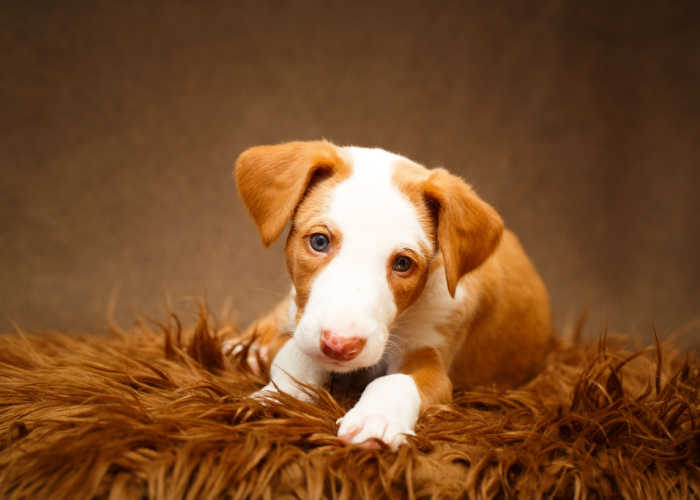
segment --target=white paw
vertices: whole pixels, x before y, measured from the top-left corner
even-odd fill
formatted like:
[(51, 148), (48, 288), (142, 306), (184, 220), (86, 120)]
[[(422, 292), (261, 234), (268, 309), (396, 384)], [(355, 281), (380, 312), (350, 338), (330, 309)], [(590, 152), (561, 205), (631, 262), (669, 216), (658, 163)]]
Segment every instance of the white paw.
[(309, 391), (298, 384), (300, 382), (316, 387), (324, 385), (328, 378), (328, 373), (318, 367), (304, 353), (299, 350), (294, 341), (291, 340), (284, 345), (276, 356), (270, 368), (270, 376), (271, 382), (252, 396), (259, 400), (267, 400), (278, 391), (288, 394), (297, 399), (304, 401), (311, 401), (312, 397)]
[(339, 425), (338, 436), (347, 443), (362, 445), (366, 447), (376, 447), (376, 443), (368, 440), (377, 439), (383, 442), (395, 451), (402, 445), (406, 443), (406, 435), (415, 435), (412, 425), (399, 419), (380, 414), (366, 413), (362, 409), (353, 408), (343, 417), (338, 420)]
[[(246, 361), (252, 372), (257, 375), (261, 375), (263, 370), (260, 361), (261, 361), (265, 364), (269, 363), (269, 349), (267, 345), (260, 346), (254, 343), (249, 348), (247, 354)], [(230, 339), (222, 342), (222, 351), (225, 356), (235, 356), (245, 349), (245, 344), (239, 339)]]
[[(270, 403), (274, 398), (275, 394), (279, 393), (278, 389), (271, 382), (251, 395), (252, 398), (264, 403)], [(296, 399), (307, 402), (312, 400), (311, 396), (300, 388), (296, 384), (292, 383), (283, 387), (280, 387), (281, 391), (292, 396)]]
[(402, 445), (406, 443), (406, 435), (415, 435), (413, 430), (417, 419), (420, 406), (420, 396), (414, 381), (410, 376), (398, 373), (380, 377), (371, 382), (365, 389), (359, 401), (345, 416), (338, 420), (340, 424), (338, 436), (345, 441), (352, 444), (362, 444), (366, 447), (376, 446), (375, 442), (367, 440), (376, 439), (382, 441), (395, 451)]
[(269, 402), (272, 398), (278, 391), (277, 390), (272, 383), (269, 383), (261, 389), (251, 394), (251, 398), (255, 399), (261, 402)]

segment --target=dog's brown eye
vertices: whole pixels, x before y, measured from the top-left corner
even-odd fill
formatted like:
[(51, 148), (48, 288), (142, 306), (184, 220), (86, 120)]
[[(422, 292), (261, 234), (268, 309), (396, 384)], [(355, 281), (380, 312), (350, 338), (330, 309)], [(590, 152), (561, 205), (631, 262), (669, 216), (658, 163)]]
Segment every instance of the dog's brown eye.
[(409, 257), (401, 255), (395, 258), (392, 265), (392, 269), (397, 272), (404, 273), (411, 269), (413, 262)]
[(325, 252), (328, 250), (330, 242), (328, 237), (324, 234), (320, 233), (313, 233), (309, 238), (309, 243), (312, 249), (318, 252)]

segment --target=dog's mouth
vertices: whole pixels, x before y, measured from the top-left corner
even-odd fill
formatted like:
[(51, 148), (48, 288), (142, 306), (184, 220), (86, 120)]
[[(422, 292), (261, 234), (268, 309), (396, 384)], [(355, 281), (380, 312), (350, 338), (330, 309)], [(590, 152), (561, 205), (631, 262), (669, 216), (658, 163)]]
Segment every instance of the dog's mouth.
[(372, 368), (382, 361), (382, 356), (377, 360), (372, 359), (372, 360), (367, 359), (363, 356), (345, 361), (332, 359), (320, 352), (312, 354), (314, 361), (327, 370), (333, 373), (344, 374)]
[(347, 373), (365, 368), (365, 366), (358, 364), (355, 360), (349, 361), (339, 361), (331, 359), (322, 354), (314, 356), (316, 362), (329, 371), (335, 373)]
[(319, 366), (332, 373), (340, 373), (338, 374), (348, 373), (367, 368), (373, 366), (373, 364), (367, 364), (356, 358), (349, 360), (338, 360), (330, 358), (320, 351), (308, 352), (305, 353)]

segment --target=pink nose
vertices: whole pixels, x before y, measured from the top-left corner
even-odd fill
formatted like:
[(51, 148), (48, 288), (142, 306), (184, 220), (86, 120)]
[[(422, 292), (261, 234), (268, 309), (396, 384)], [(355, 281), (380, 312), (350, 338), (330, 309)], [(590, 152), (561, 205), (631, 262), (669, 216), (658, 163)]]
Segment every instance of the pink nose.
[(320, 343), (322, 352), (330, 358), (339, 361), (348, 361), (358, 356), (366, 344), (366, 339), (359, 337), (343, 337), (330, 330), (322, 330), (321, 339)]

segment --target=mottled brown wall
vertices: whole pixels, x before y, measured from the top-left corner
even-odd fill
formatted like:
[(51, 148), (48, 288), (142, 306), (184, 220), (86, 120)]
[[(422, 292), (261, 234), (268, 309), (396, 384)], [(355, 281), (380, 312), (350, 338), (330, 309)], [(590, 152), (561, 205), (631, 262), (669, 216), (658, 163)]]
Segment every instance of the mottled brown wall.
[(230, 296), (244, 323), (274, 302), (287, 288), (280, 245), (264, 251), (234, 191), (230, 168), (236, 155), (249, 145), (324, 137), (341, 144), (378, 145), (432, 166), (443, 165), (463, 175), (496, 207), (521, 238), (550, 288), (557, 325), (590, 304), (593, 330), (603, 323), (647, 336), (654, 322), (662, 333), (700, 317), (699, 199), (700, 121), (700, 38), (698, 2), (586, 2), (570, 1), (512, 2), (396, 3), (393, 7), (347, 2), (81, 2), (27, 2), (4, 3), (0, 20), (1, 162), (0, 325), (5, 331), (11, 318), (27, 328), (95, 329), (104, 325), (106, 304), (113, 288), (120, 286), (117, 317), (125, 322), (137, 311), (162, 319), (167, 295), (181, 312), (187, 295), (205, 295), (216, 309)]

